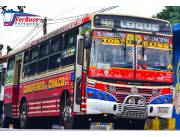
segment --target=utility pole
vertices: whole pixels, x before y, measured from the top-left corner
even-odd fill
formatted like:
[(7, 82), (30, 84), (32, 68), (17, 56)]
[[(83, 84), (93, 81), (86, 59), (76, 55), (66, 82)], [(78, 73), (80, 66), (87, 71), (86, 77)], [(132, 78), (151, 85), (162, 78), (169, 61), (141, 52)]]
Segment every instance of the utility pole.
[(43, 35), (47, 34), (47, 17), (45, 17), (43, 21)]

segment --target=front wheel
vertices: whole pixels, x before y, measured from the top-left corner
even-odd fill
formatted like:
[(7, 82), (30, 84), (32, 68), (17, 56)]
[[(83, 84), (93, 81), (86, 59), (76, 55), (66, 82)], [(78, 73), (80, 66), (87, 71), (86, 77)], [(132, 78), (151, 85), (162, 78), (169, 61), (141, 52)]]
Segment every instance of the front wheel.
[(66, 97), (65, 95), (64, 100), (61, 100), (60, 107), (60, 116), (61, 114), (60, 119), (60, 124), (64, 126), (65, 129), (70, 129), (74, 128), (74, 116), (72, 114), (72, 109), (70, 99), (70, 97)]
[(24, 104), (23, 102), (21, 107), (20, 114), (20, 128), (24, 129), (29, 128), (28, 123), (27, 109), (27, 105), (25, 101)]
[(8, 128), (10, 123), (10, 122), (9, 118), (4, 115), (2, 115), (0, 121), (0, 127), (3, 128)]
[(60, 125), (64, 126), (65, 129), (88, 129), (90, 128), (90, 124), (89, 123), (88, 118), (87, 118), (84, 116), (76, 116), (72, 114), (73, 110), (71, 106), (71, 103), (70, 96), (66, 97), (66, 94), (63, 100), (61, 100), (60, 105)]

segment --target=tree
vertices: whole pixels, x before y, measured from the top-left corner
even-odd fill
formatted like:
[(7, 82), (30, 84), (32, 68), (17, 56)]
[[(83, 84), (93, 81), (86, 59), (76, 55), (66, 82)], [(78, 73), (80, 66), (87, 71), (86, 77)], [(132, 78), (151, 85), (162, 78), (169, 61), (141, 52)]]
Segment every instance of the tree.
[(166, 6), (165, 9), (164, 9), (160, 12), (155, 15), (153, 15), (153, 18), (155, 18), (167, 20), (171, 22), (172, 24), (179, 23), (180, 23), (180, 6)]

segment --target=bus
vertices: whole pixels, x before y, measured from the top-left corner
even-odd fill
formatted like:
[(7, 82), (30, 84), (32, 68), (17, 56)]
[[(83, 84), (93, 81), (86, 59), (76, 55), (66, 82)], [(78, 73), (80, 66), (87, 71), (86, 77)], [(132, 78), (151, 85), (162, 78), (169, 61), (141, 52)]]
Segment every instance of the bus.
[(180, 128), (180, 108), (179, 104), (180, 100), (180, 53), (179, 55), (180, 47), (180, 39), (179, 41), (180, 33), (180, 24), (176, 24), (174, 25), (173, 26), (173, 36), (174, 46), (173, 44), (174, 48), (174, 87), (175, 87), (173, 99), (173, 107), (174, 105), (173, 114), (173, 118), (175, 118), (175, 128), (179, 130)]
[(33, 121), (42, 118), (47, 118), (50, 122), (55, 117), (65, 129), (74, 128), (89, 128), (92, 122), (113, 122), (114, 128), (118, 129), (124, 126), (140, 129), (144, 128), (145, 121), (147, 117), (159, 117), (171, 114), (172, 106), (164, 105), (170, 103), (172, 97), (168, 95), (172, 93), (173, 76), (172, 57), (172, 33), (170, 24), (168, 21), (156, 19), (124, 15), (104, 14), (99, 13), (86, 16), (78, 19), (19, 48), (10, 52), (8, 56), (7, 70), (5, 83), (4, 104), (4, 109), (2, 122), (5, 128), (8, 125), (6, 119), (11, 119), (11, 121), (18, 121), (20, 128), (32, 128), (32, 123), (39, 124)]

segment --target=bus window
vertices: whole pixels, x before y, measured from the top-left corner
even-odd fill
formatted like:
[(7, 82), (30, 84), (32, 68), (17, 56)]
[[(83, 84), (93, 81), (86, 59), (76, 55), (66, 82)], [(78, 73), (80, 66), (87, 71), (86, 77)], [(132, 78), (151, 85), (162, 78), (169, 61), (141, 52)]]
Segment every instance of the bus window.
[(75, 62), (75, 51), (77, 40), (78, 31), (73, 31), (75, 32), (72, 32), (66, 35), (65, 37), (65, 41), (64, 50), (61, 55), (62, 60), (61, 62), (61, 66), (66, 66), (72, 64), (76, 63)]
[(35, 75), (36, 73), (37, 62), (36, 61), (31, 63), (27, 66), (27, 69), (29, 69), (27, 74), (29, 75), (27, 76)]
[(38, 54), (38, 46), (36, 46), (34, 47), (30, 50), (29, 58), (29, 62), (30, 62), (28, 66), (27, 67), (27, 72), (28, 70), (27, 75), (29, 76), (37, 74), (36, 73), (37, 68), (36, 70), (37, 66), (37, 62)]
[(47, 71), (48, 63), (48, 57), (44, 58), (38, 61), (37, 73), (40, 74), (38, 73), (46, 72)]
[(50, 43), (48, 42), (50, 41), (46, 42), (40, 45), (39, 52), (39, 58), (42, 58), (48, 56)]
[(56, 53), (60, 51), (62, 46), (62, 38), (61, 37), (57, 37), (57, 38), (52, 39), (50, 49), (50, 53), (52, 54)]
[(14, 66), (15, 62), (13, 61), (15, 61), (14, 58), (8, 60), (8, 65), (7, 70), (10, 70), (14, 68)]
[(49, 57), (49, 62), (48, 69), (50, 70), (55, 69), (59, 67), (60, 67), (60, 53), (57, 53)]
[(24, 64), (27, 64), (29, 61), (29, 50), (27, 51), (25, 51), (24, 56)]
[(23, 66), (22, 73), (22, 78), (25, 78), (27, 76), (28, 72), (28, 64), (24, 64)]
[(29, 62), (31, 62), (37, 59), (38, 57), (38, 46), (34, 47), (30, 50)]
[(29, 50), (27, 50), (26, 52), (25, 50), (24, 57), (23, 65), (22, 74), (22, 78), (25, 78), (27, 75), (28, 71), (28, 67), (27, 63), (29, 62)]
[(48, 67), (48, 58), (49, 50), (50, 42), (48, 41), (46, 42), (41, 44), (39, 50), (39, 59), (37, 67), (37, 72), (38, 74), (44, 72), (46, 72)]
[(78, 33), (78, 31), (73, 31), (75, 32), (69, 32), (65, 37), (65, 45), (64, 49), (66, 49), (71, 48), (76, 46), (77, 37)]
[(50, 54), (51, 54), (49, 58), (49, 62), (48, 69), (51, 70), (55, 69), (59, 67), (60, 67), (60, 52), (62, 44), (62, 38), (60, 37), (58, 37), (53, 39), (52, 38), (50, 50)]

